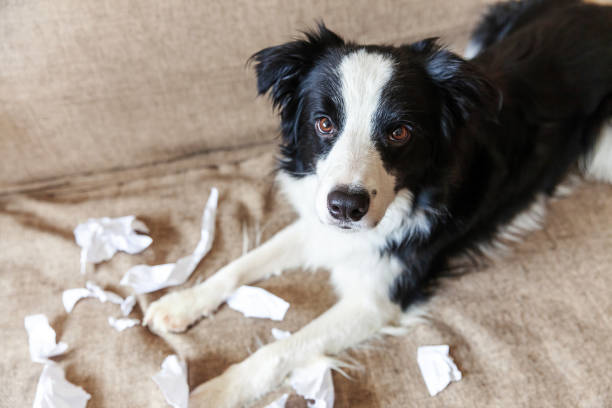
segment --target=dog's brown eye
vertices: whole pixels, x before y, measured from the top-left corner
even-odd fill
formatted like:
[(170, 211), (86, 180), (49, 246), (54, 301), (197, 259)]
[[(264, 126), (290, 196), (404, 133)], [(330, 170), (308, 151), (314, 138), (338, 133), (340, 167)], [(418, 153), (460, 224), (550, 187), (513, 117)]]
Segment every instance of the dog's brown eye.
[(407, 142), (411, 137), (411, 133), (407, 126), (403, 125), (393, 130), (388, 136), (388, 140), (392, 143), (395, 144), (403, 144)]
[(330, 119), (326, 117), (321, 117), (317, 119), (315, 123), (316, 129), (319, 133), (323, 135), (327, 135), (331, 134), (334, 130), (334, 126)]

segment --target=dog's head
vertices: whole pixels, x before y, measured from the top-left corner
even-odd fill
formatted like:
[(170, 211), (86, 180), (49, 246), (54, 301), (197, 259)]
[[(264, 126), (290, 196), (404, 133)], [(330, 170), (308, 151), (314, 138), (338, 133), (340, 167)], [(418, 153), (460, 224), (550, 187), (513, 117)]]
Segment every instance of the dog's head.
[(281, 112), (282, 149), (281, 169), (296, 178), (315, 177), (317, 185), (312, 204), (320, 221), (343, 229), (360, 230), (373, 228), (379, 223), (396, 197), (410, 197), (414, 208), (419, 194), (436, 188), (451, 161), (457, 130), (474, 110), (494, 106), (495, 92), (484, 77), (468, 62), (440, 47), (431, 39), (400, 47), (382, 46), (362, 46), (347, 42), (321, 24), (317, 31), (305, 33), (305, 38), (262, 50), (253, 56), (260, 95), (269, 92), (274, 105)]

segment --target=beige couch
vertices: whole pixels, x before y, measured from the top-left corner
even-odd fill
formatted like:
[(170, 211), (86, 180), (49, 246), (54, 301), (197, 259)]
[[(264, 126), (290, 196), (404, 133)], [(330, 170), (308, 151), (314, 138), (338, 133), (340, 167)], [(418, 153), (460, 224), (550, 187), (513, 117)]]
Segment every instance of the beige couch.
[[(335, 302), (324, 271), (313, 274), (291, 273), (259, 284), (292, 303), (283, 323), (245, 318), (226, 307), (185, 334), (159, 337), (140, 327), (117, 333), (108, 326), (107, 316), (118, 314), (116, 306), (85, 299), (67, 316), (60, 301), (63, 289), (82, 286), (88, 278), (126, 296), (130, 290), (117, 284), (128, 267), (140, 263), (156, 264), (173, 261), (191, 251), (198, 238), (201, 211), (212, 185), (221, 190), (216, 243), (189, 282), (199, 281), (242, 253), (244, 225), (252, 247), (259, 228), (265, 240), (293, 218), (290, 209), (278, 199), (271, 185), (277, 121), (266, 99), (255, 99), (254, 75), (245, 65), (246, 58), (261, 48), (287, 40), (319, 18), (347, 38), (363, 42), (401, 43), (436, 35), (460, 52), (476, 19), (490, 0), (332, 1), (233, 0), (224, 2), (139, 0), (34, 0), (27, 2), (3, 2), (0, 6), (0, 237), (0, 407), (30, 406), (42, 366), (30, 361), (23, 317), (33, 313), (45, 313), (61, 339), (70, 345), (69, 353), (57, 359), (69, 379), (93, 394), (88, 407), (166, 407), (163, 397), (151, 379), (166, 355), (176, 352), (188, 361), (191, 387), (221, 373), (230, 364), (243, 359), (261, 343), (271, 342), (271, 327), (295, 331)], [(418, 326), (407, 336), (377, 340), (350, 353), (365, 369), (351, 372), (351, 381), (334, 373), (337, 407), (600, 407), (611, 406), (612, 317), (612, 189), (605, 185), (582, 185), (572, 197), (551, 204), (547, 227), (518, 246), (514, 254), (490, 268), (447, 281), (430, 305), (430, 323)], [(136, 215), (149, 226), (155, 243), (140, 255), (119, 254), (83, 277), (79, 272), (79, 251), (72, 234), (73, 228), (88, 217)], [(416, 347), (427, 344), (448, 344), (465, 377), (435, 397), (429, 397), (416, 364)], [(135, 317), (165, 291), (139, 297)], [(294, 395), (288, 406), (304, 406), (304, 402)]]

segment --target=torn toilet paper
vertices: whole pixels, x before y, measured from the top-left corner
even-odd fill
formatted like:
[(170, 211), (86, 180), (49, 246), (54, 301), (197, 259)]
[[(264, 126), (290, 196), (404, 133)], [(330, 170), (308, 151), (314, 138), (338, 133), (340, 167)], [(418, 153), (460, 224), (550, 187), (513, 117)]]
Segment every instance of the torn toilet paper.
[(136, 319), (124, 318), (115, 318), (109, 315), (108, 320), (109, 324), (116, 330), (120, 332), (128, 328), (130, 328), (140, 324), (140, 320)]
[(419, 366), (427, 388), (431, 396), (434, 396), (445, 388), (452, 381), (459, 381), (463, 376), (449, 355), (449, 345), (438, 345), (436, 346), (422, 346), (418, 348), (417, 355), (417, 362)]
[(157, 384), (168, 403), (175, 408), (188, 408), (189, 388), (187, 380), (187, 370), (186, 363), (179, 359), (177, 355), (169, 355), (162, 363), (161, 370), (152, 377), (153, 381)]
[(64, 353), (69, 346), (64, 342), (56, 343), (56, 333), (50, 326), (47, 317), (43, 314), (27, 315), (24, 320), (25, 327), (28, 335), (29, 349), (32, 361), (40, 363), (52, 363), (49, 357), (57, 356)]
[(294, 370), (289, 379), (290, 384), (297, 393), (308, 400), (314, 400), (308, 402), (308, 408), (332, 408), (334, 405), (335, 394), (331, 372), (328, 361), (323, 359), (304, 367)]
[(88, 262), (93, 263), (97, 263), (111, 259), (114, 254), (119, 250), (132, 254), (140, 253), (152, 243), (152, 239), (148, 236), (136, 233), (137, 230), (148, 234), (148, 228), (140, 221), (135, 219), (135, 216), (124, 216), (126, 217), (112, 218), (106, 217), (95, 219), (90, 219), (83, 223), (78, 225), (74, 230), (75, 239), (78, 245), (82, 248), (80, 261), (81, 267), (81, 273), (85, 273)]
[(130, 295), (124, 299), (120, 306), (123, 316), (128, 316), (131, 312), (136, 303), (136, 299), (134, 295)]
[(279, 321), (283, 319), (290, 305), (289, 303), (282, 299), (259, 287), (245, 286), (241, 286), (226, 300), (229, 307), (242, 313), (247, 317), (266, 318)]
[(291, 336), (291, 334), (290, 332), (281, 330), (276, 328), (272, 328), (271, 331), (271, 332), (273, 336), (276, 340), (279, 340), (287, 338)]
[(129, 269), (120, 282), (121, 285), (132, 286), (135, 294), (149, 293), (166, 287), (179, 285), (185, 282), (196, 268), (200, 261), (210, 250), (214, 238), (215, 226), (215, 218), (218, 200), (218, 190), (212, 187), (211, 192), (203, 213), (201, 229), (201, 237), (194, 251), (191, 255), (179, 259), (176, 263), (172, 263), (152, 266), (146, 265), (137, 265)]
[(71, 312), (78, 301), (85, 298), (93, 297), (104, 303), (108, 301), (115, 304), (121, 305), (122, 309), (128, 309), (128, 305), (123, 306), (124, 300), (122, 297), (115, 293), (110, 291), (106, 291), (92, 281), (88, 281), (85, 288), (77, 288), (65, 290), (62, 295), (62, 302), (67, 313)]
[(58, 365), (54, 364), (47, 364), (44, 367), (37, 386), (36, 391), (33, 408), (84, 408), (91, 397), (84, 389), (68, 382), (65, 378), (64, 370)]

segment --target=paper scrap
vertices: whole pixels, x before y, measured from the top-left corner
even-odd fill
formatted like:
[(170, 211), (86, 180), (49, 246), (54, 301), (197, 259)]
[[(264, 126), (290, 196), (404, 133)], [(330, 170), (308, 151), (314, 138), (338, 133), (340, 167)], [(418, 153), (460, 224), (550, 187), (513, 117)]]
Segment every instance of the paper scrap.
[(333, 408), (335, 396), (331, 372), (329, 364), (326, 360), (319, 360), (312, 364), (294, 370), (289, 379), (290, 384), (298, 394), (308, 400), (314, 400), (308, 402), (308, 408)]
[(289, 394), (283, 394), (283, 395), (271, 403), (267, 405), (263, 408), (285, 408), (285, 406), (289, 396)]
[(118, 319), (111, 316), (109, 316), (108, 319), (109, 324), (115, 329), (120, 332), (128, 328), (130, 328), (140, 324), (140, 320), (138, 319), (122, 318), (118, 318)]
[(279, 321), (283, 319), (290, 306), (290, 304), (284, 300), (259, 287), (245, 286), (241, 286), (226, 300), (229, 307), (242, 313), (247, 317), (266, 318)]
[(213, 187), (203, 213), (201, 229), (201, 238), (192, 254), (180, 259), (175, 263), (164, 264), (152, 266), (146, 265), (137, 265), (129, 269), (120, 282), (123, 285), (132, 286), (135, 294), (149, 293), (166, 287), (179, 285), (185, 282), (193, 272), (202, 259), (209, 251), (212, 246), (215, 230), (215, 218), (218, 200), (218, 190)]
[(276, 328), (272, 328), (271, 330), (273, 337), (277, 340), (279, 340), (287, 338), (291, 336), (291, 334), (290, 332), (281, 330)]
[(29, 349), (32, 361), (42, 363), (54, 363), (48, 358), (62, 354), (67, 350), (68, 346), (65, 342), (56, 343), (56, 333), (50, 326), (47, 317), (43, 314), (27, 315), (24, 320), (25, 327), (28, 334)]
[(124, 299), (116, 293), (110, 291), (106, 291), (92, 281), (88, 281), (86, 284), (86, 288), (77, 288), (65, 290), (62, 295), (62, 302), (67, 313), (71, 312), (78, 301), (84, 298), (94, 297), (103, 303), (107, 301), (116, 304), (121, 305), (124, 303)]
[(123, 316), (128, 316), (131, 312), (136, 303), (136, 299), (134, 295), (130, 295), (124, 299), (120, 306)]
[(71, 312), (78, 301), (84, 298), (92, 297), (93, 296), (89, 289), (85, 288), (75, 288), (66, 290), (62, 294), (62, 301), (65, 309), (67, 313)]
[(33, 408), (52, 408), (56, 407), (67, 408), (84, 408), (91, 397), (84, 389), (71, 383), (66, 380), (64, 371), (59, 365), (53, 364), (47, 364), (44, 367), (37, 386), (36, 391)]
[(419, 366), (427, 388), (431, 396), (434, 396), (445, 388), (452, 381), (459, 381), (463, 376), (449, 355), (449, 345), (437, 345), (435, 346), (422, 346), (417, 349), (417, 362)]
[(166, 401), (174, 408), (188, 408), (189, 390), (187, 380), (187, 370), (186, 363), (179, 359), (177, 355), (169, 355), (163, 362), (159, 372), (152, 376), (153, 381), (158, 385)]
[(89, 219), (84, 223), (79, 224), (74, 230), (75, 239), (78, 245), (82, 248), (80, 261), (81, 265), (81, 273), (85, 274), (87, 262), (97, 263), (111, 259), (114, 254), (119, 250), (132, 254), (140, 253), (152, 243), (152, 239), (148, 236), (136, 233), (136, 231), (148, 232), (146, 226), (140, 221), (135, 219), (135, 216), (124, 216), (126, 217), (112, 218), (106, 217), (94, 219)]

